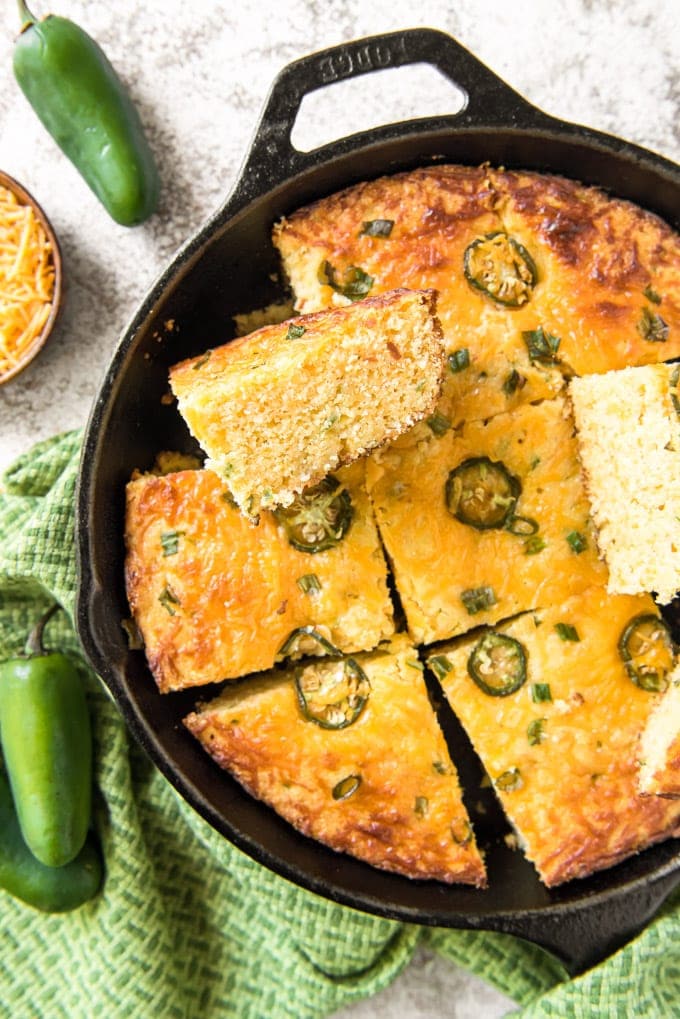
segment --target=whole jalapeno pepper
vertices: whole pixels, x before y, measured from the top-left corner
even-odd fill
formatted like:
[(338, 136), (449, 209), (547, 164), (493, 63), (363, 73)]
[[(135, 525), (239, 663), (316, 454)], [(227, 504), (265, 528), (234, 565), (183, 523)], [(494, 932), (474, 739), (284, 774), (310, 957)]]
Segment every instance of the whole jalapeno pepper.
[(44, 626), (59, 606), (55, 605), (38, 623), (27, 643), (28, 656), (9, 660), (0, 666), (0, 741), (21, 831), (28, 848), (41, 863), (53, 867), (62, 867), (77, 856), (84, 844), (91, 817), (92, 757), (91, 723), (82, 681), (70, 659), (64, 654), (43, 650), (42, 639)]
[(96, 895), (101, 885), (103, 873), (101, 854), (93, 836), (89, 834), (82, 849), (72, 861), (62, 867), (46, 866), (37, 860), (26, 844), (21, 833), (8, 779), (5, 773), (0, 768), (0, 887), (32, 907), (48, 912), (63, 912), (75, 909)]
[(71, 20), (50, 15), (37, 22), (23, 0), (17, 0), (23, 27), (14, 48), (13, 67), (17, 82), (44, 126), (76, 168), (115, 221), (126, 226), (136, 225), (147, 219), (156, 209), (159, 193), (158, 171), (137, 111), (109, 60), (96, 42)]

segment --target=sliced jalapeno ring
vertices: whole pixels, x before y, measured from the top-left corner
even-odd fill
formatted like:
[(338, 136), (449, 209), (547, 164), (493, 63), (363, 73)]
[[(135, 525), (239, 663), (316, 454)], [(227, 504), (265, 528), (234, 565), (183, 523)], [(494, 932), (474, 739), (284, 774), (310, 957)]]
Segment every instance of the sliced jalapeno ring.
[(668, 675), (673, 667), (673, 643), (668, 625), (661, 617), (651, 613), (637, 615), (632, 618), (625, 627), (619, 640), (618, 649), (629, 676), (635, 685), (646, 691), (653, 692), (663, 692), (668, 688), (669, 682)]
[(480, 530), (503, 528), (510, 519), (515, 519), (514, 510), (522, 490), (520, 480), (508, 471), (502, 461), (494, 461), (485, 456), (466, 459), (449, 473), (445, 487), (446, 508), (462, 523)]
[(491, 696), (506, 696), (513, 693), (523, 685), (527, 677), (527, 657), (525, 647), (517, 640), (507, 635), (489, 631), (481, 637), (470, 654), (467, 664), (468, 671), (472, 679), (483, 692)]
[(327, 550), (337, 545), (345, 536), (351, 524), (353, 516), (352, 500), (350, 494), (332, 474), (323, 481), (300, 494), (289, 507), (278, 507), (274, 512), (276, 520), (285, 528), (289, 543), (298, 550), (312, 554)]
[(467, 247), (464, 256), (464, 272), (467, 282), (495, 302), (510, 307), (519, 307), (528, 301), (538, 280), (538, 272), (534, 261), (524, 246), (502, 230), (478, 238)]
[(366, 705), (371, 689), (368, 677), (354, 658), (349, 658), (315, 663), (296, 670), (295, 687), (301, 712), (305, 719), (327, 729), (344, 729), (357, 720)]

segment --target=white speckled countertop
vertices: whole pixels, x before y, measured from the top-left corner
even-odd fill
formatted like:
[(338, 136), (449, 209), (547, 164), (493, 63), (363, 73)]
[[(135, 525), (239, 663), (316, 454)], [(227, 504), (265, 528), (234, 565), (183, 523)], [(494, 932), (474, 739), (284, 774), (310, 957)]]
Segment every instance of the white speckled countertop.
[[(274, 6), (246, 0), (234, 5), (226, 0), (150, 0), (112, 4), (96, 0), (34, 0), (35, 14), (57, 13), (74, 19), (99, 41), (134, 95), (159, 162), (163, 189), (159, 212), (144, 226), (130, 230), (113, 223), (41, 127), (13, 80), (10, 55), (20, 22), (13, 3), (5, 3), (0, 17), (0, 166), (32, 191), (49, 214), (62, 244), (68, 298), (63, 317), (51, 341), (31, 367), (0, 391), (0, 471), (36, 440), (85, 423), (94, 396), (118, 338), (143, 295), (180, 244), (219, 206), (235, 181), (268, 88), (280, 68), (301, 55), (354, 38), (408, 27), (427, 26), (447, 31), (535, 105), (556, 116), (620, 135), (680, 162), (680, 2), (670, 0), (520, 0), (486, 9), (470, 0), (373, 3), (351, 0), (335, 6), (313, 0), (278, 0)], [(375, 123), (452, 111), (451, 87), (421, 69), (391, 73), (389, 85), (364, 77), (360, 90), (333, 98), (333, 88), (299, 118), (294, 138), (304, 149)], [(337, 1019), (368, 1019), (379, 1013), (386, 1019), (431, 1019), (445, 1015), (461, 1019), (501, 1016), (513, 1003), (462, 970), (421, 952), (393, 985), (373, 999), (341, 1010)]]

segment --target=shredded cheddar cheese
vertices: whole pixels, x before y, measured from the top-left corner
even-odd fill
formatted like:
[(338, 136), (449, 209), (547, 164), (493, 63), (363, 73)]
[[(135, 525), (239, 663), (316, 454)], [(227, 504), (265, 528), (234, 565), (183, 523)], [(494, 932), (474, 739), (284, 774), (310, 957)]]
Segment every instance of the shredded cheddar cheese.
[(15, 194), (6, 187), (0, 186), (0, 380), (22, 360), (43, 329), (51, 311), (55, 280), (53, 251), (44, 229), (31, 206), (23, 204)]

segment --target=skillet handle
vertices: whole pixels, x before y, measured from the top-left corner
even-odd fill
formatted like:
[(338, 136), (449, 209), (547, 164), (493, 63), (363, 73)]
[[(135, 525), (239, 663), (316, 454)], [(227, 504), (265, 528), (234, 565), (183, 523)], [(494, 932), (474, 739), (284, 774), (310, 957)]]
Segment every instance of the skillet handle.
[(561, 960), (573, 978), (600, 963), (639, 934), (653, 918), (679, 881), (677, 868), (671, 864), (670, 871), (659, 878), (644, 882), (620, 896), (604, 896), (602, 900), (551, 916), (536, 915), (520, 919), (516, 925), (505, 923), (500, 928), (506, 933), (512, 933), (551, 952)]
[[(347, 149), (346, 138), (304, 154), (292, 146), (291, 135), (303, 97), (317, 89), (375, 71), (418, 63), (430, 64), (446, 76), (463, 93), (463, 108), (455, 114), (418, 120), (422, 129), (445, 128), (455, 121), (458, 126), (508, 126), (549, 121), (549, 117), (533, 106), (449, 35), (435, 29), (419, 28), (373, 36), (344, 43), (303, 57), (286, 66), (275, 79), (267, 99), (236, 188), (240, 205), (270, 190), (281, 181), (316, 166), (326, 159)], [(391, 124), (371, 130), (371, 141), (385, 140), (403, 134), (403, 126)]]

